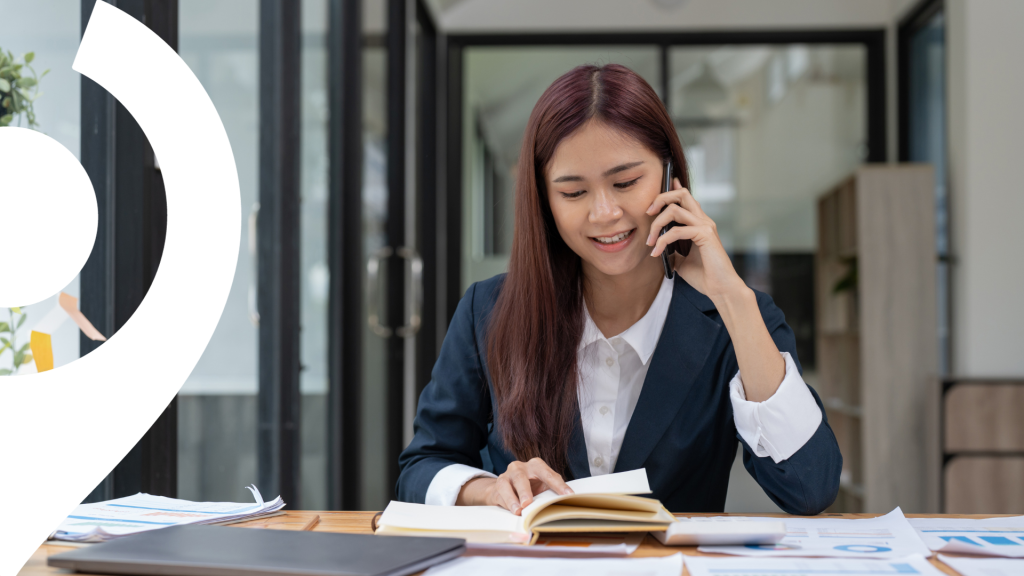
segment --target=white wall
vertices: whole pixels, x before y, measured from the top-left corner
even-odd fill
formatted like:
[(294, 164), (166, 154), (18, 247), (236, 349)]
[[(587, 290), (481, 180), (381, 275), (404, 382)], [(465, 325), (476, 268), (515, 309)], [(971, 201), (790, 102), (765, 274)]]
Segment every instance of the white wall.
[(1019, 59), (1024, 47), (1019, 23), (1024, 22), (1024, 3), (1019, 0), (947, 0), (949, 72), (949, 129), (954, 265), (953, 294), (953, 372), (970, 376), (1024, 376), (1024, 239), (1021, 234), (1024, 211), (1024, 187), (1021, 183), (1024, 147), (1024, 76)]

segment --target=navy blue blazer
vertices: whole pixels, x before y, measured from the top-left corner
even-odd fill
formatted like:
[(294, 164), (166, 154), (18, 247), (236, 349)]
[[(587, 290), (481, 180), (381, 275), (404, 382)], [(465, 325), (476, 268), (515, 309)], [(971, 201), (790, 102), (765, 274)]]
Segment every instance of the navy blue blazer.
[[(646, 468), (653, 496), (674, 512), (721, 512), (725, 504), (728, 480), (738, 441), (744, 445), (744, 467), (778, 506), (790, 514), (811, 515), (822, 512), (837, 496), (842, 456), (823, 412), (821, 424), (808, 442), (787, 460), (776, 463), (769, 457), (757, 457), (736, 431), (728, 385), (739, 369), (730, 337), (712, 301), (677, 276), (667, 317), (617, 460), (615, 472)], [(429, 484), (439, 470), (454, 463), (483, 468), (481, 452), (486, 446), (493, 472), (500, 475), (515, 458), (504, 448), (498, 423), (489, 426), (496, 411), (484, 345), (488, 319), (504, 280), (503, 274), (471, 286), (459, 304), (446, 335), (430, 381), (420, 396), (413, 440), (398, 458), (401, 471), (396, 490), (399, 501), (423, 503)], [(756, 292), (757, 301), (767, 327), (779, 350), (789, 352), (798, 365), (794, 336), (781, 311), (766, 294)], [(579, 419), (569, 447), (569, 474), (576, 479), (590, 476), (581, 424)], [(811, 390), (820, 409), (821, 399)]]

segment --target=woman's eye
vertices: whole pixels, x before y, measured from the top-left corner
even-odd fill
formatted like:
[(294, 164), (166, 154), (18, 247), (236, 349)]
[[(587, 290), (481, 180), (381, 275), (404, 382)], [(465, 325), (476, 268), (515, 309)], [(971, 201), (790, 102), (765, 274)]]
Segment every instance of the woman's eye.
[(614, 184), (615, 188), (624, 189), (631, 187), (636, 184), (640, 177), (634, 179), (626, 182), (618, 183)]
[(563, 197), (569, 199), (576, 198), (583, 195), (585, 192), (585, 190), (581, 190), (579, 191), (571, 192), (569, 193), (565, 192), (561, 192)]

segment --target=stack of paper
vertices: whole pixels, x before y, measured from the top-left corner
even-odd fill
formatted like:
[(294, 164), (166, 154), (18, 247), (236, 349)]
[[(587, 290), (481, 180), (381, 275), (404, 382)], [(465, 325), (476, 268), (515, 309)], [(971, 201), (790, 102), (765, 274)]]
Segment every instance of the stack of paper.
[(457, 576), (486, 574), (492, 576), (616, 576), (630, 575), (653, 576), (679, 576), (684, 568), (682, 554), (677, 554), (659, 558), (585, 559), (492, 557), (462, 557), (430, 568), (423, 576)]
[(224, 524), (268, 516), (280, 511), (285, 505), (280, 496), (270, 502), (265, 502), (255, 486), (248, 487), (255, 499), (255, 504), (219, 502), (193, 502), (140, 493), (136, 495), (104, 502), (79, 505), (75, 510), (58, 528), (52, 539), (77, 542), (100, 542), (139, 532), (183, 524)]
[(908, 521), (915, 528), (926, 545), (933, 551), (1019, 558), (1024, 558), (1024, 516), (979, 519), (941, 518), (915, 518)]
[(913, 555), (889, 560), (869, 559), (788, 558), (719, 558), (686, 556), (685, 561), (690, 576), (880, 576), (943, 576), (941, 572), (920, 555)]
[[(875, 558), (900, 558), (915, 554), (927, 557), (932, 555), (903, 514), (899, 507), (882, 517), (862, 519), (809, 518), (787, 518), (785, 522), (787, 536), (775, 544), (739, 546), (699, 546), (700, 551), (744, 556), (769, 557), (803, 556), (816, 557)], [(752, 521), (775, 522), (778, 518), (763, 518), (749, 517), (741, 520)]]

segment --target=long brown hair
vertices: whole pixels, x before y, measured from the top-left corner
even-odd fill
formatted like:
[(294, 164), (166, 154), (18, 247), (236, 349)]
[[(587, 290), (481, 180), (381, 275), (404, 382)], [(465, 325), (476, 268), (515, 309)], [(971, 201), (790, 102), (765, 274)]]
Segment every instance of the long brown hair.
[(584, 327), (582, 267), (580, 258), (566, 245), (557, 231), (546, 194), (545, 170), (559, 143), (593, 118), (628, 135), (665, 160), (672, 158), (675, 176), (688, 188), (687, 171), (681, 145), (668, 112), (650, 85), (633, 71), (616, 63), (599, 67), (591, 65), (577, 67), (555, 80), (539, 99), (526, 127), (517, 169), (514, 234), (508, 272), (488, 326), (487, 358), (497, 404), (496, 421), (506, 448), (520, 461), (539, 456), (555, 470), (564, 473), (568, 467), (568, 444), (576, 421), (578, 384), (577, 349)]

